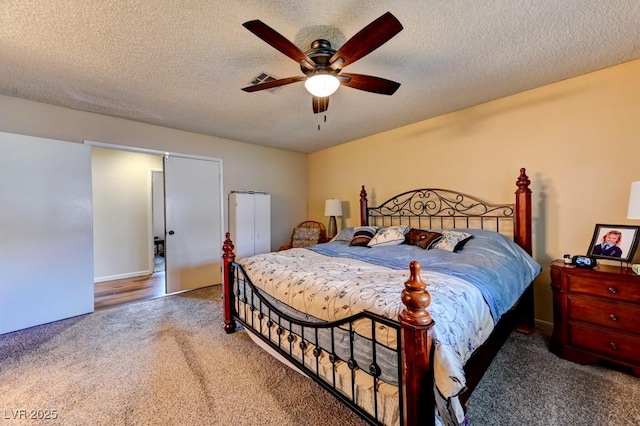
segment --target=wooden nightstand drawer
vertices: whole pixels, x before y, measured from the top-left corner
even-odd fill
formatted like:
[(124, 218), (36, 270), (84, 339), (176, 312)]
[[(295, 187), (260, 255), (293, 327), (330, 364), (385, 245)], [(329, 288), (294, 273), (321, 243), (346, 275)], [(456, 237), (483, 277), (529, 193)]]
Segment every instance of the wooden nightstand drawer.
[(626, 361), (632, 363), (640, 363), (640, 337), (625, 334), (607, 330), (600, 328), (585, 327), (579, 324), (569, 323), (570, 345), (601, 354), (612, 359)]
[(640, 285), (632, 282), (625, 282), (618, 280), (605, 279), (604, 277), (598, 275), (590, 276), (568, 274), (567, 278), (568, 282), (568, 291), (576, 293), (580, 293), (599, 297), (603, 297), (630, 302), (640, 303)]
[(576, 320), (599, 325), (614, 329), (640, 334), (640, 305), (627, 304), (619, 302), (608, 302), (602, 299), (570, 295), (568, 298), (569, 320)]
[(590, 364), (603, 360), (620, 364), (631, 369), (634, 375), (640, 376), (640, 276), (632, 272), (630, 268), (608, 265), (601, 265), (592, 269), (579, 268), (559, 262), (554, 262), (551, 266), (551, 287), (553, 292), (554, 320), (553, 334), (550, 343), (550, 350), (563, 358), (582, 364)]

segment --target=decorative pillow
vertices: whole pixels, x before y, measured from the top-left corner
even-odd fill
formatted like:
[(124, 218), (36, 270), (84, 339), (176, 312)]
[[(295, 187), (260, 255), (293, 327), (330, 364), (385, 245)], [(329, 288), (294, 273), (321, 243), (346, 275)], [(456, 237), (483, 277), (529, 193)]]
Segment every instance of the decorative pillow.
[(294, 231), (292, 245), (293, 248), (302, 248), (317, 244), (319, 242), (320, 234), (320, 228), (315, 228), (297, 227)]
[(354, 234), (352, 239), (349, 246), (366, 246), (376, 233), (376, 226), (362, 226), (354, 228)]
[(349, 242), (352, 240), (354, 232), (354, 228), (352, 227), (348, 227), (339, 232), (331, 241), (345, 241)]
[(443, 249), (451, 252), (455, 252), (462, 249), (463, 245), (473, 237), (473, 235), (469, 233), (458, 231), (447, 230), (443, 230), (442, 233), (443, 237), (435, 243), (434, 243), (432, 248)]
[(442, 237), (442, 234), (438, 232), (429, 231), (411, 228), (408, 232), (405, 237), (405, 243), (409, 245), (414, 245), (419, 247), (423, 249), (429, 249), (432, 244), (437, 241)]
[(372, 238), (367, 245), (370, 247), (378, 246), (397, 245), (403, 243), (405, 239), (405, 234), (409, 227), (402, 225), (398, 226), (394, 226), (384, 227), (378, 228), (375, 234)]

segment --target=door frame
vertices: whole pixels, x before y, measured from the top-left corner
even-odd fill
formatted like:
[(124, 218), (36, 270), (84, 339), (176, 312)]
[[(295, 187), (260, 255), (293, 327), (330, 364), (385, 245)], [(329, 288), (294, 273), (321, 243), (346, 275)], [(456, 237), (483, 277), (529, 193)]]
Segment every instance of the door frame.
[[(225, 219), (224, 210), (225, 206), (224, 185), (223, 159), (218, 157), (203, 156), (167, 151), (115, 144), (89, 140), (83, 140), (84, 144), (94, 147), (110, 149), (161, 156), (166, 157), (179, 157), (183, 158), (219, 162), (220, 168), (220, 186), (219, 190), (220, 198), (220, 234), (222, 239), (224, 240), (225, 230)], [(150, 241), (152, 253), (153, 251), (153, 241)], [(222, 243), (225, 241), (221, 241), (220, 249), (222, 250)], [(167, 261), (165, 250), (165, 262)], [(166, 234), (165, 236), (165, 243), (166, 241)]]

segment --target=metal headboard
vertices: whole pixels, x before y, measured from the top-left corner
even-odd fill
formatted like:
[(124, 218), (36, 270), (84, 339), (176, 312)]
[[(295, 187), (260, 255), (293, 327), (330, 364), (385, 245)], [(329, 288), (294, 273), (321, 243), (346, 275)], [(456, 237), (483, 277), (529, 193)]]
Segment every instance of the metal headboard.
[[(404, 192), (389, 199), (377, 207), (366, 207), (366, 224), (374, 226), (406, 225), (413, 228), (422, 229), (457, 229), (461, 228), (484, 229), (498, 232), (512, 239), (514, 238), (514, 204), (491, 204), (474, 197), (454, 191), (443, 189), (424, 188)], [(361, 195), (361, 204), (363, 193), (366, 201), (366, 192), (363, 185)]]

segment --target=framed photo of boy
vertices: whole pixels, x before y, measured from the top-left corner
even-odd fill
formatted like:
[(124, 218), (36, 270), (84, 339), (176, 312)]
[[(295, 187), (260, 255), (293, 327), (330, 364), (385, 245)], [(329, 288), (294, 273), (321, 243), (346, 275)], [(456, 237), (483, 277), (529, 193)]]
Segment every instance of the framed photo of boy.
[(618, 260), (629, 263), (633, 258), (638, 244), (640, 233), (640, 227), (636, 226), (622, 225), (614, 225), (596, 224), (593, 236), (588, 251), (587, 255), (596, 258), (612, 260)]

